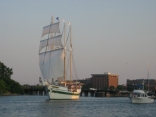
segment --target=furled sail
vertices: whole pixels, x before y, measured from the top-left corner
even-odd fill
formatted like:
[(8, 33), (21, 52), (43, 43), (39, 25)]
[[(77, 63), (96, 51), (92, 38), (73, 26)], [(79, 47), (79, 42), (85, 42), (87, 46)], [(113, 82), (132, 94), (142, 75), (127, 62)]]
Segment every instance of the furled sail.
[(40, 41), (40, 44), (39, 51), (42, 51), (40, 50), (47, 46), (52, 46), (50, 47), (54, 46), (58, 46), (62, 47), (63, 46), (61, 41), (62, 35), (60, 35), (47, 39)]
[(63, 50), (65, 49), (61, 48), (60, 49), (52, 50), (47, 52), (39, 53), (39, 62), (40, 68), (43, 78), (47, 79), (60, 77), (63, 76), (64, 72), (64, 55)]
[(54, 33), (60, 33), (59, 25), (59, 21), (58, 23), (51, 24), (47, 26), (43, 27), (42, 36), (42, 38), (45, 34)]

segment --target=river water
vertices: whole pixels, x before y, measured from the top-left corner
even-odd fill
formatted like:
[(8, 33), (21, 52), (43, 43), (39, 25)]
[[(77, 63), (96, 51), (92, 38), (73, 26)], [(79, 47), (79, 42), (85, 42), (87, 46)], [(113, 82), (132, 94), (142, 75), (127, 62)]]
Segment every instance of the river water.
[(106, 98), (86, 97), (82, 97), (81, 96), (79, 100), (48, 100), (48, 96), (0, 96), (0, 117), (142, 117), (152, 117), (156, 116), (156, 99), (154, 103), (155, 104), (131, 104), (129, 98), (127, 97), (121, 97), (115, 98), (117, 97)]

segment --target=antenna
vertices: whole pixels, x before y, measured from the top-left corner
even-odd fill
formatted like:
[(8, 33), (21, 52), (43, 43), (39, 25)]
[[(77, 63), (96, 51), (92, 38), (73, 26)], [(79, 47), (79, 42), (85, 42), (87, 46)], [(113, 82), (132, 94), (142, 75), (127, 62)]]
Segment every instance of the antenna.
[(148, 93), (149, 91), (149, 61), (148, 64), (148, 73), (147, 77), (148, 81)]
[(143, 84), (142, 82), (143, 86), (143, 92), (144, 90), (144, 77), (143, 80)]

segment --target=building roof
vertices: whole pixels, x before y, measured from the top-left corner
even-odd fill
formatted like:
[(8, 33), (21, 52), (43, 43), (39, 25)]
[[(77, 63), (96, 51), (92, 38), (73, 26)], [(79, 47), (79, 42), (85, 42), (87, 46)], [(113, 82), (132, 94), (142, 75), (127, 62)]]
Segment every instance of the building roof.
[(107, 75), (114, 76), (120, 76), (116, 74), (91, 74), (91, 76), (103, 76)]

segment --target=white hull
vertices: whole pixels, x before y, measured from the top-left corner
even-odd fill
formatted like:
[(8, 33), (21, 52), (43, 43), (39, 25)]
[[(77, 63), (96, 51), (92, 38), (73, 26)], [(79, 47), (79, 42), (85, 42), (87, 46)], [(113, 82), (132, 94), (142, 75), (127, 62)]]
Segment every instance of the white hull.
[(154, 99), (152, 99), (148, 97), (130, 97), (131, 103), (154, 103)]
[(133, 103), (154, 103), (154, 99), (152, 99), (142, 90), (134, 90), (132, 94), (131, 94), (129, 98), (130, 98), (132, 104)]
[(54, 85), (50, 85), (46, 88), (48, 89), (48, 93), (49, 99), (79, 99), (81, 91), (81, 89), (77, 89), (77, 92), (73, 92), (71, 91), (66, 87), (58, 86)]

